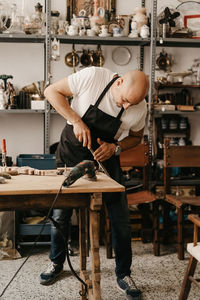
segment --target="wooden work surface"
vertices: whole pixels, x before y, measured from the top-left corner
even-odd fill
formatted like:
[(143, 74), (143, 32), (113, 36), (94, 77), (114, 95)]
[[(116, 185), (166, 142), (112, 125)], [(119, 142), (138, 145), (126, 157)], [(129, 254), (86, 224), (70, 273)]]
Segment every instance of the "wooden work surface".
[[(34, 175), (18, 175), (16, 176), (12, 176), (12, 179), (8, 179), (6, 184), (0, 184), (0, 195), (18, 195), (41, 194), (56, 194), (58, 191), (65, 177), (62, 175), (38, 176)], [(103, 173), (99, 172), (97, 175), (97, 181), (90, 181), (83, 177), (79, 179), (68, 188), (63, 187), (61, 191), (62, 194), (87, 193), (110, 192), (119, 192), (124, 191), (124, 187), (116, 182), (112, 179)]]
[[(83, 177), (77, 180), (77, 181), (67, 188), (63, 187), (53, 208), (79, 208), (79, 241), (80, 263), (80, 275), (82, 279), (87, 285), (88, 292), (87, 295), (81, 294), (81, 300), (101, 300), (101, 290), (100, 283), (101, 275), (100, 268), (99, 245), (99, 228), (100, 212), (102, 204), (102, 193), (107, 192), (122, 192), (125, 188), (103, 173), (98, 172), (96, 181), (90, 181)], [(63, 175), (51, 175), (47, 176), (27, 175), (17, 175), (7, 180), (5, 184), (0, 184), (0, 210), (22, 210), (51, 208), (53, 202), (65, 178)], [(86, 215), (89, 215), (89, 227), (90, 245), (92, 265), (92, 272), (90, 276), (87, 270), (87, 261), (86, 257), (87, 251), (87, 227), (88, 223)], [(81, 285), (82, 293), (84, 290), (83, 285)], [(67, 285), (66, 287), (66, 296), (67, 294)], [(78, 290), (77, 292), (77, 300), (78, 298)]]

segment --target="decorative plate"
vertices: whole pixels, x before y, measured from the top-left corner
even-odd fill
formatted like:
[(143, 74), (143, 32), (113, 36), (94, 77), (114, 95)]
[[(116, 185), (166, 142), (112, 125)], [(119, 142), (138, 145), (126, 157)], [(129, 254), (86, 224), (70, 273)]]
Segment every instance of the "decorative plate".
[(114, 49), (112, 53), (112, 58), (115, 64), (120, 65), (125, 65), (129, 63), (130, 61), (132, 56), (130, 50), (126, 47), (118, 47)]

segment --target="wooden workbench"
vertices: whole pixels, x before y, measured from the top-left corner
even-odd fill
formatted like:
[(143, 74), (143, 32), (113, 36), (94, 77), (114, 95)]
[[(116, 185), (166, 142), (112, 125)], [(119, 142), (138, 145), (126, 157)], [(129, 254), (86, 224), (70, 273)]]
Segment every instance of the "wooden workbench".
[[(80, 264), (80, 277), (87, 283), (88, 289), (88, 293), (87, 297), (82, 294), (81, 299), (97, 300), (101, 300), (100, 277), (99, 237), (99, 215), (102, 203), (102, 193), (107, 192), (119, 192), (124, 191), (124, 187), (113, 180), (103, 173), (97, 173), (97, 181), (89, 181), (83, 177), (78, 180), (68, 188), (63, 187), (55, 204), (55, 208), (79, 208), (79, 234)], [(43, 176), (17, 175), (19, 176), (14, 176), (4, 184), (0, 184), (0, 211), (11, 210), (49, 209), (65, 177), (61, 175)], [(92, 265), (92, 274), (90, 279), (86, 266), (86, 234), (85, 213), (86, 209), (89, 213), (89, 223), (90, 228), (89, 232), (90, 238), (90, 245)]]

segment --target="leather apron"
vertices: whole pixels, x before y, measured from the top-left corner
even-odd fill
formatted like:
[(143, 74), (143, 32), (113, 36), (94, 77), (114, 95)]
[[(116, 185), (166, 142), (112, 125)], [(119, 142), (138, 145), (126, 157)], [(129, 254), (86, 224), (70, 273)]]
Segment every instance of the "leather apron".
[[(114, 77), (108, 84), (103, 91), (99, 97), (94, 105), (90, 105), (88, 109), (82, 118), (83, 122), (90, 128), (92, 141), (92, 149), (95, 150), (100, 146), (97, 142), (97, 138), (110, 143), (115, 142), (114, 138), (120, 126), (122, 121), (120, 119), (124, 109), (122, 108), (116, 118), (102, 111), (98, 107), (103, 98), (111, 86), (115, 81), (119, 77)], [(66, 124), (62, 132), (61, 137), (56, 153), (56, 159), (57, 167), (66, 165), (68, 167), (72, 167), (83, 160), (87, 159), (90, 160), (94, 160), (92, 155), (87, 147), (83, 147), (81, 141), (80, 143), (74, 134), (72, 125)], [(113, 155), (110, 159), (107, 160), (103, 163), (111, 177), (120, 183), (119, 177), (120, 169), (119, 157)]]

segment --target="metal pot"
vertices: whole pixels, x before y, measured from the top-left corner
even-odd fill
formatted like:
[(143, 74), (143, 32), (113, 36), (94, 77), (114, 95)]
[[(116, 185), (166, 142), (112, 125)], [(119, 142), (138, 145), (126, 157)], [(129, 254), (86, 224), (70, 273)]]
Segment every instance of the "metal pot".
[(158, 66), (160, 70), (162, 70), (167, 71), (172, 65), (172, 63), (169, 57), (168, 58), (168, 54), (163, 51), (162, 51), (156, 61), (156, 63)]
[(79, 57), (77, 53), (76, 54), (75, 50), (71, 50), (73, 51), (71, 52), (67, 54), (66, 54), (65, 58), (65, 62), (67, 66), (72, 67), (74, 67), (78, 65), (79, 63)]
[(98, 45), (97, 50), (98, 51), (91, 51), (91, 57), (92, 65), (94, 66), (98, 66), (100, 67), (104, 65), (105, 60), (103, 54), (102, 56), (102, 51), (100, 45)]
[(91, 60), (91, 56), (88, 50), (83, 50), (83, 52), (80, 58), (80, 61), (83, 66), (86, 67), (90, 66), (92, 62)]

